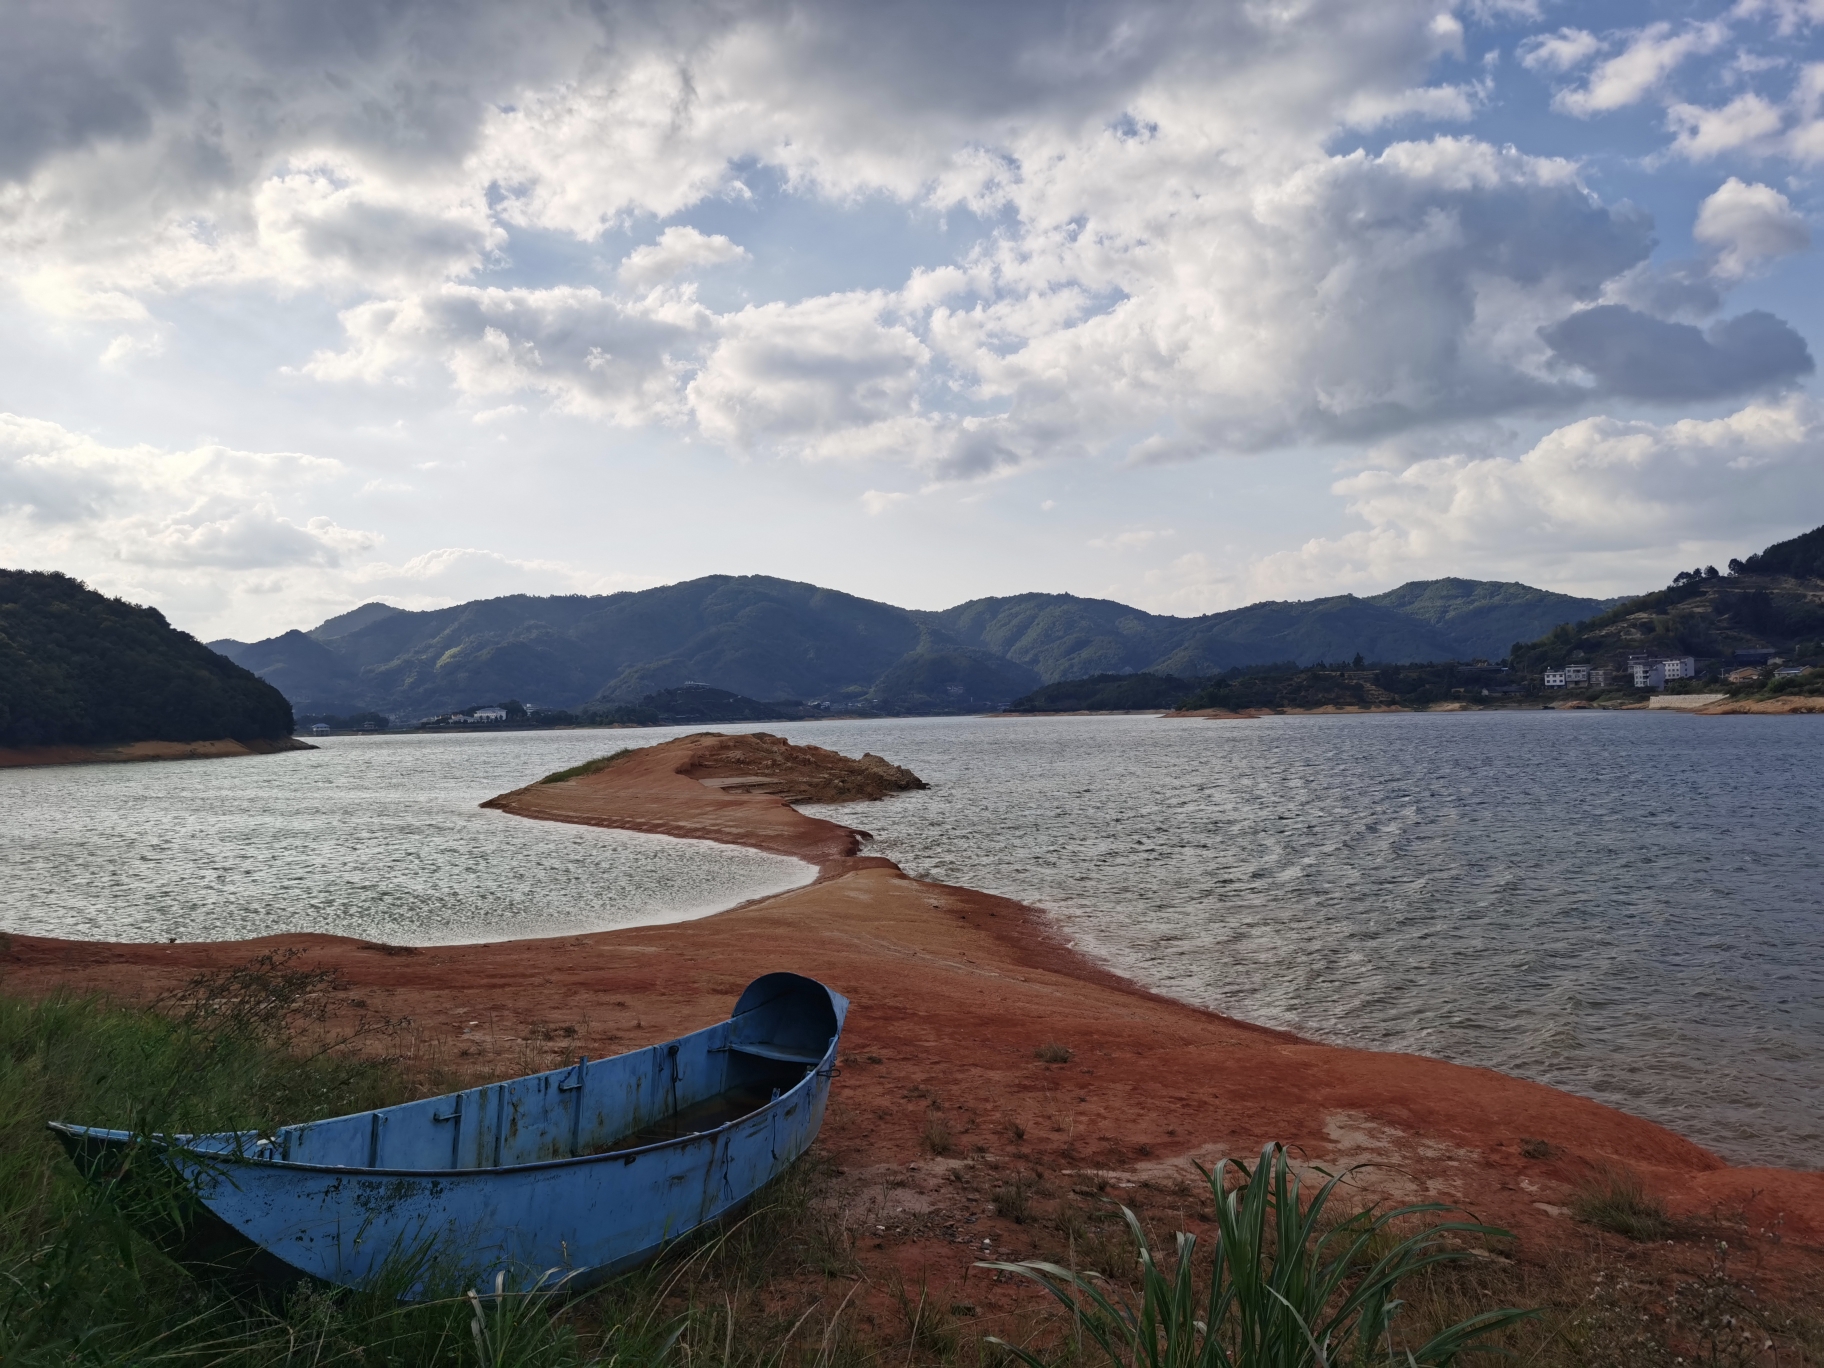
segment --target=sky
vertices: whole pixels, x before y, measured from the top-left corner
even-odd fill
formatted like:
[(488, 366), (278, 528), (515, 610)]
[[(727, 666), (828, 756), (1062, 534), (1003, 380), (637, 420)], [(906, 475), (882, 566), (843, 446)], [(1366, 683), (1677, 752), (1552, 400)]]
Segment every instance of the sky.
[(0, 565), (61, 570), (164, 613), (196, 636), (259, 639), (375, 599), (414, 609), (509, 593), (608, 593), (717, 573), (781, 575), (915, 608), (1028, 591), (1074, 592), (1182, 615), (1460, 574), (1596, 595), (1636, 592), (1824, 523), (1824, 423), (1814, 359), (1824, 328), (1816, 239), (1824, 200), (1824, 0), (1643, 4), (1538, 0), (1347, 0), (696, 3), (692, 0), (12, 0), (0, 67)]

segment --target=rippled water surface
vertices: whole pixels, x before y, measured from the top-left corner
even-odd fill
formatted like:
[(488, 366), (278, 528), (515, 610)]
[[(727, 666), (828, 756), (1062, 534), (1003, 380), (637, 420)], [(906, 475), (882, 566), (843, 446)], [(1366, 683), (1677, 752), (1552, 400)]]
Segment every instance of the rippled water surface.
[[(877, 848), (917, 874), (1004, 893), (1051, 909), (1089, 953), (1174, 996), (1318, 1038), (1483, 1064), (1580, 1092), (1665, 1123), (1737, 1161), (1824, 1166), (1824, 900), (1819, 893), (1824, 727), (1807, 718), (1542, 712), (1307, 717), (1224, 723), (1150, 718), (953, 719), (777, 724), (763, 728), (854, 754), (870, 749), (919, 772), (932, 790), (829, 812), (877, 834)], [(697, 914), (805, 880), (805, 865), (723, 847), (525, 821), (475, 809), (481, 799), (597, 753), (674, 736), (675, 731), (333, 739), (319, 752), (248, 760), (0, 772), (0, 926), (69, 936), (158, 939), (319, 928), (414, 943), (543, 934)]]
[(228, 939), (297, 931), (327, 932), (408, 944), (470, 942), (551, 935), (698, 916), (809, 881), (815, 871), (803, 862), (727, 846), (527, 820), (477, 808), (479, 801), (595, 755), (619, 733), (567, 733), (329, 738), (315, 751), (221, 760), (0, 770), (0, 929), (79, 939), (156, 940)]
[(1546, 711), (1276, 718), (1244, 723), (1135, 718), (986, 719), (794, 728), (794, 738), (887, 754), (935, 784), (932, 790), (844, 811), (912, 872), (1019, 897), (1054, 910), (1089, 952), (1161, 991), (1238, 1016), (1338, 1042), (1423, 1053), (1542, 1080), (1658, 1120), (1738, 1161), (1824, 1167), (1824, 729), (1814, 719)]

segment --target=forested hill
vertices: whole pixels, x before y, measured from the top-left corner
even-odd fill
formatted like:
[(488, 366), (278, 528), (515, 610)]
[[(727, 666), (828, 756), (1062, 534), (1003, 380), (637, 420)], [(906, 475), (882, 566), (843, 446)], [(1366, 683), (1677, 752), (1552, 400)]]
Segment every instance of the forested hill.
[(1390, 662), (1499, 657), (1511, 643), (1602, 611), (1606, 604), (1516, 585), (1462, 580), (1421, 581), (1369, 600), (1348, 595), (1303, 602), (1267, 602), (1198, 617), (1157, 616), (1113, 601), (1040, 593), (974, 600), (943, 611), (909, 610), (810, 585), (759, 576), (711, 576), (656, 589), (603, 596), (503, 597), (418, 613), (370, 603), (314, 628), (254, 642), (221, 641), (210, 644), (280, 688), (300, 712), (344, 715), (372, 709), (404, 723), (488, 699), (513, 699), (545, 708), (609, 711), (665, 690), (701, 684), (757, 700), (797, 700), (830, 708), (922, 713), (975, 711), (998, 706), (1043, 684), (1097, 674), (1146, 672), (1190, 678), (1256, 664), (1367, 659)]
[(285, 737), (294, 723), (290, 704), (278, 690), (166, 622), (158, 611), (105, 596), (60, 573), (0, 570), (0, 746), (125, 743), (150, 740), (188, 742), (229, 738), (244, 741)]
[(1717, 662), (1777, 654), (1787, 659), (1824, 659), (1824, 526), (1745, 558), (1731, 560), (1725, 573), (1711, 566), (1681, 572), (1666, 589), (1633, 598), (1585, 621), (1557, 627), (1512, 652), (1515, 669), (1532, 672), (1575, 662), (1620, 667), (1630, 655), (1681, 656)]

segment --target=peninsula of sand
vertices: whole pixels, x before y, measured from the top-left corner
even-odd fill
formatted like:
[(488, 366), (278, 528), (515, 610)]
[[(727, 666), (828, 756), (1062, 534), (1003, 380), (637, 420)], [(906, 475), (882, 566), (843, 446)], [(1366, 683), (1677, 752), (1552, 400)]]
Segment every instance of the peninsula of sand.
[(1733, 1251), (1769, 1272), (1816, 1274), (1824, 1247), (1824, 1173), (1734, 1166), (1663, 1127), (1537, 1083), (1433, 1059), (1320, 1044), (1224, 1017), (1150, 993), (1077, 955), (1038, 910), (978, 891), (919, 880), (865, 851), (866, 833), (798, 810), (798, 805), (876, 797), (920, 782), (877, 756), (858, 761), (765, 735), (682, 737), (502, 795), (485, 805), (516, 816), (739, 844), (812, 862), (820, 872), (813, 883), (700, 920), (543, 940), (414, 949), (320, 936), (188, 945), (74, 943), (19, 936), (2, 943), (7, 991), (40, 994), (62, 984), (143, 999), (200, 971), (241, 962), (257, 950), (286, 945), (344, 977), (343, 1012), (379, 1012), (447, 1042), (441, 1066), (499, 1071), (503, 1053), (545, 1068), (544, 1056), (619, 1053), (722, 1019), (740, 988), (759, 973), (784, 968), (823, 979), (853, 1002), (822, 1146), (853, 1191), (866, 1190), (875, 1235), (859, 1257), (964, 1276), (984, 1244), (1019, 1257), (1033, 1248), (1029, 1230), (987, 1199), (1012, 1167), (1124, 1198), (1197, 1178), (1192, 1168), (1279, 1139), (1327, 1170), (1368, 1163), (1366, 1184), (1390, 1195), (1454, 1202), (1517, 1233), (1523, 1253), (1584, 1246), (1597, 1236), (1571, 1219), (1572, 1192), (1601, 1172), (1627, 1170), (1696, 1229), (1724, 1224)]

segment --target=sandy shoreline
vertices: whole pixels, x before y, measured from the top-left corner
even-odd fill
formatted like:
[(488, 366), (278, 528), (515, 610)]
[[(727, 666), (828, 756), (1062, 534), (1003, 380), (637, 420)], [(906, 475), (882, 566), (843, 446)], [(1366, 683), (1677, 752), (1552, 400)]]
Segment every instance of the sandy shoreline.
[(315, 749), (312, 745), (295, 737), (239, 741), (227, 738), (189, 742), (148, 741), (107, 745), (68, 745), (13, 748), (0, 748), (0, 768), (103, 763), (123, 763), (268, 755), (289, 751)]
[[(865, 833), (796, 810), (792, 782), (755, 771), (753, 737), (740, 755), (716, 749), (721, 738), (696, 735), (638, 751), (597, 774), (513, 791), (486, 804), (520, 816), (732, 843), (804, 859), (820, 869), (815, 883), (700, 920), (535, 941), (409, 949), (316, 935), (184, 946), (86, 943), (17, 936), (0, 941), (6, 990), (37, 994), (64, 986), (141, 998), (274, 945), (298, 947), (310, 963), (339, 968), (349, 986), (344, 1013), (410, 1017), (412, 1045), (448, 1071), (494, 1076), (583, 1052), (598, 1055), (634, 1048), (719, 1019), (755, 974), (784, 967), (825, 979), (855, 1002), (823, 1144), (883, 1231), (871, 1258), (925, 1270), (936, 1280), (963, 1279), (985, 1236), (999, 1253), (1033, 1253), (1032, 1231), (988, 1209), (981, 1187), (1013, 1168), (1045, 1175), (1091, 1174), (1113, 1195), (1170, 1190), (1199, 1163), (1283, 1139), (1326, 1168), (1373, 1162), (1373, 1184), (1393, 1195), (1454, 1201), (1520, 1234), (1523, 1254), (1584, 1245), (1595, 1237), (1565, 1212), (1575, 1186), (1606, 1166), (1634, 1168), (1675, 1213), (1727, 1230), (1732, 1250), (1768, 1272), (1811, 1273), (1824, 1266), (1824, 1173), (1736, 1166), (1658, 1125), (1536, 1083), (1430, 1059), (1319, 1044), (1187, 1006), (1141, 989), (1078, 955), (1034, 909), (971, 889), (918, 881), (864, 851)], [(1034, 1050), (1053, 1041), (1073, 1052), (1069, 1063), (1040, 1063)], [(934, 1154), (930, 1134), (940, 1121), (953, 1145)]]

